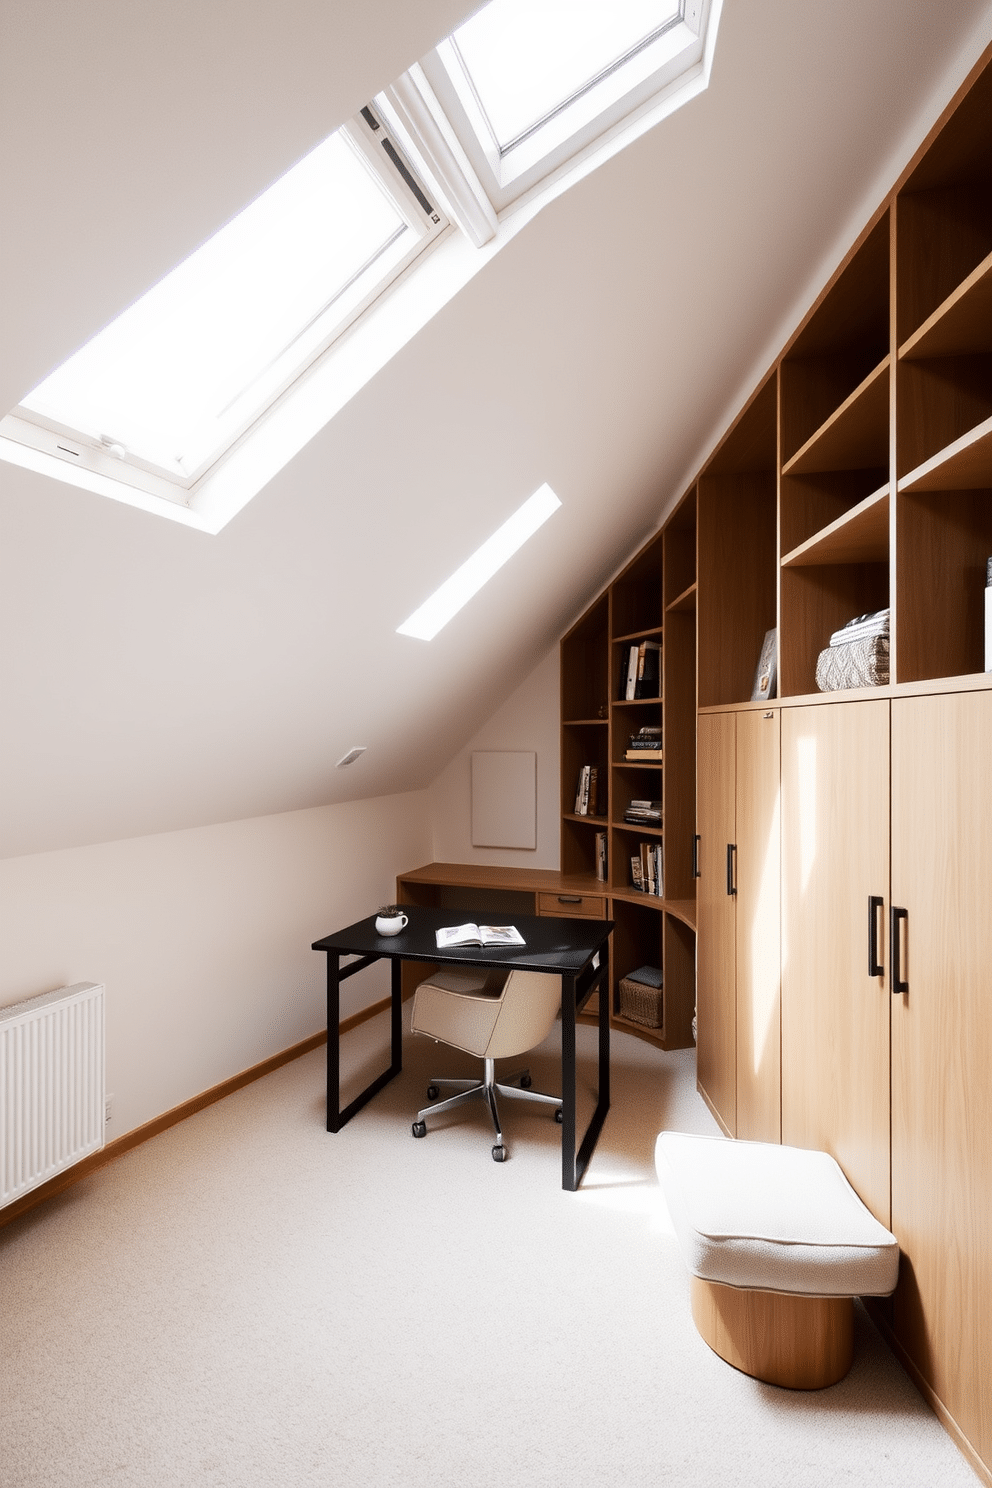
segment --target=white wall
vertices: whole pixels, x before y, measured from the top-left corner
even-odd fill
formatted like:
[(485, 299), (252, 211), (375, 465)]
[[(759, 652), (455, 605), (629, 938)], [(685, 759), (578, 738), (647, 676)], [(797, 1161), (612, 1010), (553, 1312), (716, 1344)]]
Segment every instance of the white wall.
[[(395, 875), (431, 858), (426, 792), (417, 792), (0, 861), (0, 1006), (79, 980), (104, 982), (107, 989), (107, 1089), (115, 1098), (108, 1139), (118, 1136), (321, 1029), (325, 1023), (325, 958), (309, 949), (314, 940), (361, 917), (395, 896)], [(359, 974), (341, 992), (345, 1015), (388, 992), (386, 962)]]
[[(556, 646), (449, 763), (428, 789), (434, 861), (472, 863), (529, 868), (558, 868), (560, 860), (559, 652)], [(481, 848), (471, 846), (471, 753), (477, 750), (508, 750), (535, 751), (537, 756), (537, 850)]]

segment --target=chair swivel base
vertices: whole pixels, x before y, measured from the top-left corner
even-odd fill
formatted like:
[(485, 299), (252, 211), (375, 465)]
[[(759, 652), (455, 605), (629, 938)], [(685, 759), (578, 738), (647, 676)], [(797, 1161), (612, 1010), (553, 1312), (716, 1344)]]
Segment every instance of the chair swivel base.
[(421, 1138), (427, 1135), (426, 1116), (449, 1110), (480, 1096), (485, 1102), (491, 1118), (496, 1136), (496, 1141), (492, 1148), (493, 1161), (504, 1162), (508, 1154), (503, 1140), (496, 1091), (507, 1097), (554, 1105), (556, 1122), (562, 1121), (561, 1098), (530, 1089), (530, 1074), (526, 1069), (498, 1082), (495, 1077), (495, 1059), (484, 1060), (485, 1072), (482, 1080), (442, 1077), (431, 1078), (427, 1092), (429, 1097), (438, 1096), (441, 1087), (457, 1087), (457, 1093), (431, 1104), (419, 1111), (412, 1127), (413, 1136)]

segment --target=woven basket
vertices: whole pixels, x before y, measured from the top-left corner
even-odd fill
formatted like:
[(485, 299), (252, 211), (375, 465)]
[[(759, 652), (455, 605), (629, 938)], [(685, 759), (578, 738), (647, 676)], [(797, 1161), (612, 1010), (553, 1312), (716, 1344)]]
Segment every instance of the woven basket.
[(663, 988), (650, 986), (624, 978), (619, 981), (619, 1014), (628, 1020), (650, 1028), (661, 1028), (663, 1024)]

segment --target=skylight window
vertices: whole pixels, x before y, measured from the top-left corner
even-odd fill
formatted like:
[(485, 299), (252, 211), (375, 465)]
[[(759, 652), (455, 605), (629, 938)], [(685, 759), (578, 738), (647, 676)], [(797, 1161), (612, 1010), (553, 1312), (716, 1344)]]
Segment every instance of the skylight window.
[(555, 493), (546, 482), (397, 629), (397, 633), (430, 641), (562, 504)]
[(498, 212), (702, 62), (705, 25), (713, 0), (525, 0), (491, 0), (422, 62), (423, 71)]
[(491, 0), (426, 57), (413, 66), (23, 398), (0, 422), (0, 459), (210, 532), (217, 532), (549, 202), (707, 87), (722, 0)]
[(597, 85), (682, 18), (679, 0), (632, 0), (606, 5), (596, 0), (494, 0), (453, 33), (451, 41), (482, 110), (499, 153), (506, 154), (560, 110)]
[(21, 409), (169, 479), (190, 484), (417, 254), (442, 221), (426, 197), (412, 195), (404, 177), (378, 164), (358, 125), (336, 131), (22, 400)]

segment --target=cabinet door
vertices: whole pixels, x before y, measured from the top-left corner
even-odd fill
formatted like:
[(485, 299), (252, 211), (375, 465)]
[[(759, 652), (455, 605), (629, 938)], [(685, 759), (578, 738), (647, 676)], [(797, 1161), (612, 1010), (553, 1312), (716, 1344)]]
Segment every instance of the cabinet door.
[(737, 715), (736, 774), (737, 901), (736, 906), (736, 1134), (738, 1138), (774, 1142), (781, 1141), (780, 1012), (780, 716), (779, 711), (749, 712)]
[[(889, 878), (889, 704), (885, 699), (782, 710), (782, 885), (782, 1142), (832, 1152), (866, 1205), (887, 1225), (890, 1212), (889, 1075), (890, 998), (884, 976), (869, 976), (868, 949), (869, 896), (887, 897)], [(884, 959), (884, 938), (879, 931), (879, 953)]]
[(697, 752), (697, 823), (699, 835), (699, 881), (697, 887), (698, 950), (697, 957), (697, 1079), (700, 1090), (729, 1134), (736, 1135), (736, 992), (735, 901), (728, 892), (727, 847), (736, 842), (735, 803), (736, 755), (734, 714), (703, 714), (698, 719)]
[(992, 736), (992, 693), (895, 699), (892, 706), (892, 902), (908, 912), (902, 936), (902, 973), (909, 991), (892, 999), (892, 1220), (903, 1254), (893, 1319), (897, 1334), (922, 1375), (985, 1461), (992, 1461), (992, 1390), (989, 1383), (989, 1336), (992, 1325), (992, 783), (989, 771), (989, 741)]

